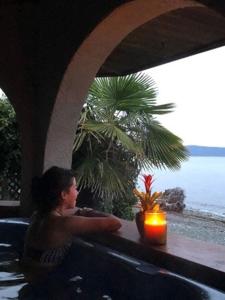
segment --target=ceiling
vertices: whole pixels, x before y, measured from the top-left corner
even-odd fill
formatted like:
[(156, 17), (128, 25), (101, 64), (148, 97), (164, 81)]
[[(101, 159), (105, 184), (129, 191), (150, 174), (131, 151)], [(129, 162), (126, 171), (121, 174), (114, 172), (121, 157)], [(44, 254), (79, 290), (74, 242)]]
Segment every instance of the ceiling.
[(207, 6), (200, 7), (192, 7), (180, 9), (161, 16), (146, 23), (132, 32), (120, 43), (106, 60), (99, 71), (97, 76), (113, 76), (124, 75), (146, 69), (198, 53), (221, 46), (225, 45), (225, 1), (198, 1)]

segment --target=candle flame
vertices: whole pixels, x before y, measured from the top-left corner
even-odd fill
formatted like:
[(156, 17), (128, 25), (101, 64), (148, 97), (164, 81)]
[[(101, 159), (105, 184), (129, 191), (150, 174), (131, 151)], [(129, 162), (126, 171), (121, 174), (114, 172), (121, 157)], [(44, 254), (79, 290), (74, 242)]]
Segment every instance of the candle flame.
[(164, 225), (168, 223), (164, 220), (146, 220), (145, 223), (147, 225), (151, 225), (155, 226), (160, 225)]
[(168, 222), (166, 222), (165, 214), (163, 213), (146, 213), (145, 216), (145, 224), (148, 225), (154, 225), (152, 226), (160, 225), (164, 225)]

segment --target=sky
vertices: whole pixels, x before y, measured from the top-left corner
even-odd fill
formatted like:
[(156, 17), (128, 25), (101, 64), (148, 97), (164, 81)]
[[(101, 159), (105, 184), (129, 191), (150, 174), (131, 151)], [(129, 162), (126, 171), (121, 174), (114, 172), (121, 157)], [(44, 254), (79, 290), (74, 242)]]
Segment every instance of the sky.
[(174, 112), (157, 118), (163, 125), (181, 138), (185, 145), (197, 145), (225, 147), (225, 136), (223, 132), (225, 128), (224, 124), (225, 122), (225, 47), (221, 47), (214, 50), (209, 51), (157, 67), (145, 71), (153, 78), (159, 91), (157, 104), (172, 102), (176, 105)]

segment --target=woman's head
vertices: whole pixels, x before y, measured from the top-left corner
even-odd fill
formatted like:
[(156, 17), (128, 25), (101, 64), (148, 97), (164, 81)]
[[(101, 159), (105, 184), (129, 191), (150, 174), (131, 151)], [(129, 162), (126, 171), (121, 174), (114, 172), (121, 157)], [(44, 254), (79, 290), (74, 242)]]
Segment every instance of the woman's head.
[(44, 213), (48, 212), (60, 205), (63, 200), (68, 198), (67, 195), (69, 195), (75, 198), (76, 198), (77, 194), (76, 188), (76, 184), (73, 172), (70, 170), (54, 166), (49, 169), (39, 178), (35, 177), (32, 183), (32, 196), (38, 210)]

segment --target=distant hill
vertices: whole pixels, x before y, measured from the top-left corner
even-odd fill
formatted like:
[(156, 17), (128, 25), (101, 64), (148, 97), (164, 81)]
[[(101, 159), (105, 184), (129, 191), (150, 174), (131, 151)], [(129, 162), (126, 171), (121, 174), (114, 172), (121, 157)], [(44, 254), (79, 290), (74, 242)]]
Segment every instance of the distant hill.
[(191, 145), (187, 145), (186, 147), (189, 152), (190, 156), (225, 156), (225, 148), (221, 147), (215, 147), (201, 146)]

